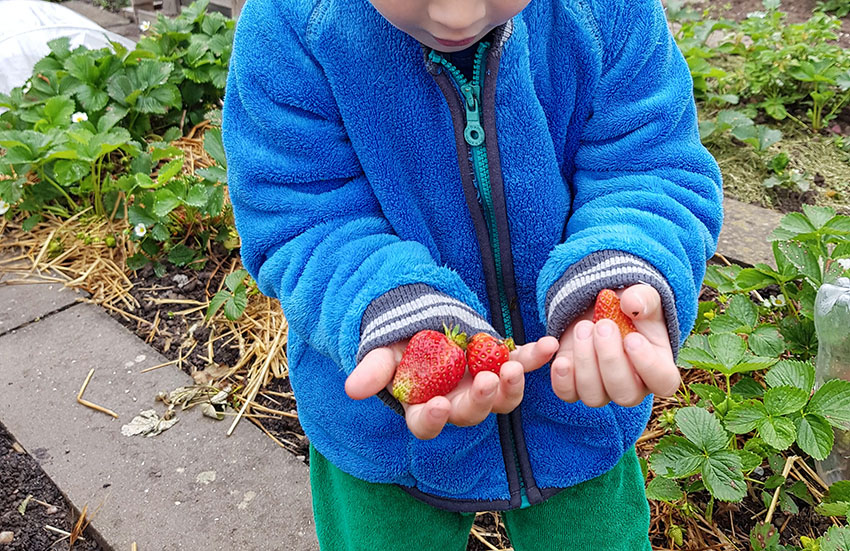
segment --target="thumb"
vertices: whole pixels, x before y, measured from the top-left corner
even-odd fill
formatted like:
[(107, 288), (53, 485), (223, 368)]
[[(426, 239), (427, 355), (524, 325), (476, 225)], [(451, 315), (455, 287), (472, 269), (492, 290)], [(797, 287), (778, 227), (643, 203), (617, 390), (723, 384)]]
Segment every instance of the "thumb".
[(349, 397), (356, 400), (361, 400), (373, 396), (388, 386), (394, 375), (397, 364), (395, 351), (388, 347), (379, 347), (369, 352), (361, 361), (347, 378), (345, 384), (345, 390)]
[(622, 311), (635, 322), (642, 321), (664, 321), (664, 314), (659, 293), (652, 286), (645, 284), (637, 284), (631, 286), (624, 290), (620, 298), (620, 303)]

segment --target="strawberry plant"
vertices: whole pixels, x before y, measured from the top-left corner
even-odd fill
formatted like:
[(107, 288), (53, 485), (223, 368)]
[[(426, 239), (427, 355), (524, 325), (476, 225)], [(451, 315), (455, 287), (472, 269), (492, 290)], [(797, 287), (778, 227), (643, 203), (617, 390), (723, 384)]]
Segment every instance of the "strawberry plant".
[[(682, 406), (665, 425), (678, 431), (661, 438), (649, 460), (655, 474), (647, 493), (682, 506), (693, 492), (705, 488), (711, 496), (708, 507), (713, 507), (713, 500), (740, 501), (748, 494), (748, 484), (761, 484), (763, 497), (771, 498), (778, 491), (780, 508), (794, 513), (797, 500), (813, 502), (806, 489), (780, 475), (783, 462), (780, 453), (793, 448), (795, 454), (817, 460), (824, 459), (834, 447), (836, 435), (843, 437), (850, 428), (850, 381), (832, 380), (817, 386), (812, 359), (817, 351), (817, 337), (813, 325), (815, 293), (820, 285), (850, 274), (850, 217), (838, 215), (830, 208), (805, 206), (803, 212), (786, 215), (771, 236), (776, 265), (758, 264), (751, 268), (709, 266), (704, 283), (722, 293), (711, 307), (701, 304), (695, 331), (678, 354), (680, 363), (691, 369), (705, 370), (712, 374), (711, 383), (691, 383), (678, 396)], [(844, 511), (846, 493), (839, 489), (819, 507), (822, 512)], [(766, 462), (773, 475), (761, 482), (751, 477)]]

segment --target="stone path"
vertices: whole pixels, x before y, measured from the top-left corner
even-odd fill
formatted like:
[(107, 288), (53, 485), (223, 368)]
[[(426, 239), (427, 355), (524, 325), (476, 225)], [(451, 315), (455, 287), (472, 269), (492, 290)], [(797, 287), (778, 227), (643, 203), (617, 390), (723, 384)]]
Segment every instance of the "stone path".
[[(97, 307), (89, 304), (73, 304), (75, 294), (54, 284), (0, 286), (0, 303), (12, 309), (0, 312), (0, 387), (0, 420), (78, 509), (100, 507), (91, 525), (114, 550), (129, 551), (134, 541), (140, 550), (254, 550), (309, 551), (318, 549), (313, 522), (307, 466), (277, 445), (250, 422), (243, 420), (229, 439), (225, 434), (228, 424), (203, 417), (199, 410), (178, 411), (178, 424), (154, 438), (122, 436), (121, 427), (146, 408), (163, 412), (164, 406), (154, 403), (155, 394), (193, 383), (189, 377), (171, 365), (144, 374), (139, 371), (168, 361)], [(117, 412), (118, 420), (78, 404), (75, 396), (91, 368), (95, 372), (84, 398)]]

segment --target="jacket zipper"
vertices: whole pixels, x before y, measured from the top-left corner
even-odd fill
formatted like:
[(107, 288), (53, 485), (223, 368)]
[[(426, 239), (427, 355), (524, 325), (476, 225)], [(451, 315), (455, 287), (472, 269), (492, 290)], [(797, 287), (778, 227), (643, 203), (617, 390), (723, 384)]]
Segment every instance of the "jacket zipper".
[[(463, 137), (471, 150), (473, 174), (477, 183), (495, 262), (496, 278), (505, 333), (505, 338), (513, 338), (513, 330), (504, 282), (501, 260), (499, 235), (492, 195), (489, 166), (484, 130), (481, 124), (481, 89), (485, 72), (484, 55), (490, 46), (490, 42), (481, 42), (476, 52), (473, 65), (473, 78), (471, 82), (464, 76), (460, 70), (436, 51), (431, 50), (429, 58), (432, 62), (442, 65), (452, 77), (459, 88), (466, 114), (466, 123)], [(525, 487), (525, 483), (520, 467), (519, 458), (513, 428), (509, 425), (510, 441), (520, 487), (522, 508), (530, 506)]]

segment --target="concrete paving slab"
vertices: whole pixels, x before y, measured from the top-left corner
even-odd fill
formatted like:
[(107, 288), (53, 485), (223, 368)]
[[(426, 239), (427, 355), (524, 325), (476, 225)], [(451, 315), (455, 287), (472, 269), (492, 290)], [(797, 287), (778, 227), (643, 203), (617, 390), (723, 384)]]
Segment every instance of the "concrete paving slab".
[(774, 260), (771, 246), (767, 239), (771, 232), (778, 226), (783, 214), (776, 211), (741, 202), (727, 197), (723, 202), (725, 214), (724, 224), (718, 241), (718, 251), (731, 261), (741, 264), (753, 265), (759, 263), (774, 264)]
[[(24, 280), (19, 274), (11, 273), (0, 273), (0, 335), (73, 304), (82, 294), (76, 291), (66, 288), (61, 283), (53, 282), (36, 283), (40, 280), (35, 277)], [(23, 284), (25, 280), (32, 283)]]
[[(167, 361), (94, 305), (78, 304), (0, 338), (0, 420), (78, 508), (102, 505), (91, 524), (114, 550), (128, 550), (135, 541), (140, 550), (241, 550), (312, 551), (318, 549), (312, 517), (307, 467), (274, 443), (249, 422), (243, 420), (230, 439), (224, 435), (228, 425), (202, 416), (199, 410), (178, 412), (179, 422), (172, 428), (152, 438), (122, 436), (120, 428), (143, 410), (153, 408), (162, 413), (163, 405), (154, 403), (155, 392), (191, 383), (190, 378), (171, 365), (142, 375), (141, 370)], [(119, 420), (76, 403), (76, 395), (90, 368), (96, 369), (84, 397), (119, 414)]]
[(125, 25), (132, 21), (122, 12), (114, 13), (89, 3), (78, 0), (66, 0), (62, 5), (76, 12), (97, 23), (105, 29), (112, 30), (111, 27)]

